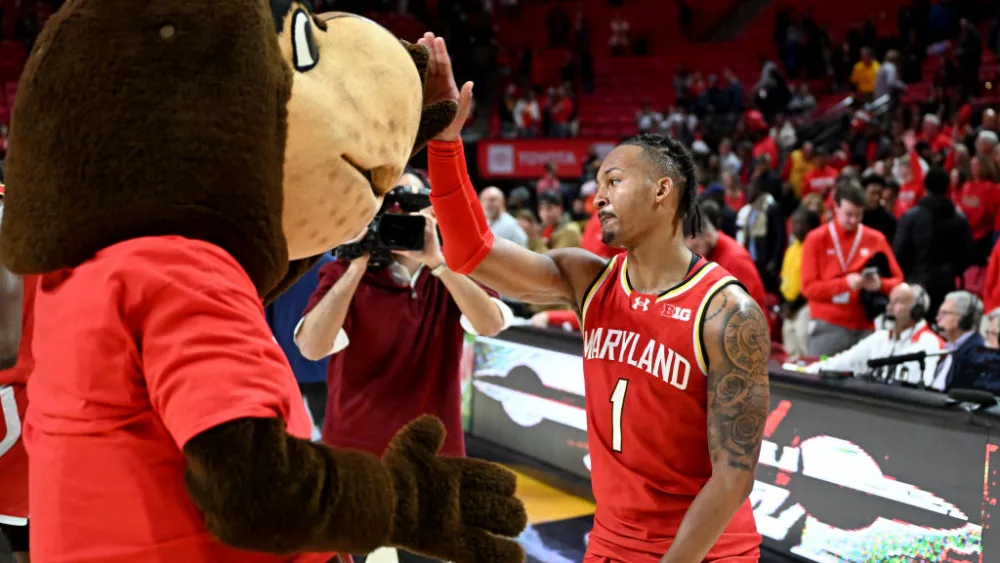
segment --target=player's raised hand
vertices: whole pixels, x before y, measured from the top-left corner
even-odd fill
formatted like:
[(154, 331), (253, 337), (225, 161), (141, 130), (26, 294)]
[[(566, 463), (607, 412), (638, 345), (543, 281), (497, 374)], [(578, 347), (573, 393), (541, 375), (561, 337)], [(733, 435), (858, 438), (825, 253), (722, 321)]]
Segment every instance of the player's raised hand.
[(392, 440), (382, 460), (392, 476), (397, 502), (390, 543), (394, 546), (431, 557), (458, 563), (522, 563), (525, 557), (523, 550), (514, 538), (525, 528), (527, 519), (523, 504), (515, 497), (516, 477), (512, 472), (500, 465), (480, 460), (436, 456), (445, 438), (445, 429), (438, 419), (425, 415), (411, 423)]
[(435, 137), (436, 140), (445, 141), (459, 140), (462, 127), (467, 121), (472, 105), (473, 82), (466, 82), (459, 90), (454, 75), (449, 53), (444, 39), (436, 36), (432, 33), (428, 32), (417, 42), (428, 49), (430, 56), (428, 63), (424, 92), (425, 103), (429, 104), (443, 100), (455, 101), (458, 105), (458, 112), (451, 124)]

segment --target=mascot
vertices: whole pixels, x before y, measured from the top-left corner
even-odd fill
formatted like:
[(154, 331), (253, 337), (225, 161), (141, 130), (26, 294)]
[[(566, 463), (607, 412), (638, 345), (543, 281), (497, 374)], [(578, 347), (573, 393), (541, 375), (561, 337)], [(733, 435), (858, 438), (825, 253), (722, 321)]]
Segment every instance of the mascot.
[(316, 256), (362, 231), (397, 180), (410, 154), (455, 117), (455, 101), (422, 99), (427, 49), (401, 42), (369, 20), (342, 13), (315, 15), (304, 0), (69, 0), (42, 31), (27, 62), (14, 109), (0, 254), (13, 273), (42, 275), (35, 294), (34, 369), (29, 379), (24, 439), (31, 459), (29, 492), (33, 562), (323, 562), (388, 545), (459, 563), (522, 561), (524, 554), (513, 539), (526, 525), (512, 472), (488, 462), (437, 457), (444, 430), (438, 420), (422, 417), (400, 432), (382, 457), (309, 443), (309, 420), (290, 368), (267, 327), (262, 305), (310, 267)]

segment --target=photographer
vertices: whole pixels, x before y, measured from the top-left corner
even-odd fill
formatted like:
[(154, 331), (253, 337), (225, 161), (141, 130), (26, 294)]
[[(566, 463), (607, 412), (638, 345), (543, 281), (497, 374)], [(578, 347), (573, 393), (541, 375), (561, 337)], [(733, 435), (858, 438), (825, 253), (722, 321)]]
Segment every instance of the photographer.
[[(457, 456), (465, 455), (461, 411), (460, 369), (465, 329), (481, 335), (495, 335), (507, 326), (513, 316), (505, 304), (468, 278), (448, 270), (444, 263), (429, 199), (423, 199), (420, 215), (426, 218), (422, 251), (384, 253), (376, 250), (347, 262), (340, 259), (321, 268), (318, 284), (294, 337), (303, 356), (314, 360), (330, 355), (328, 370), (328, 405), (322, 433), (323, 441), (334, 446), (361, 449), (380, 456), (394, 434), (407, 423), (425, 413), (441, 418), (448, 432), (441, 454)], [(399, 182), (408, 188), (425, 188), (420, 178), (406, 173)], [(399, 552), (400, 562), (427, 560), (410, 554)]]

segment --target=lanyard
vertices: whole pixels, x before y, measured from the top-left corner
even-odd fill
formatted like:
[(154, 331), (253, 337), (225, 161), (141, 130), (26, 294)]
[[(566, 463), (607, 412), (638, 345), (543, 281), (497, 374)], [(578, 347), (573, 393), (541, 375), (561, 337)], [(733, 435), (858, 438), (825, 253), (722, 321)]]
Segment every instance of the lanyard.
[(853, 260), (861, 242), (862, 236), (862, 226), (858, 224), (857, 231), (853, 244), (849, 254), (845, 260), (843, 253), (832, 221), (828, 225), (835, 251), (843, 273), (847, 273), (848, 266)]

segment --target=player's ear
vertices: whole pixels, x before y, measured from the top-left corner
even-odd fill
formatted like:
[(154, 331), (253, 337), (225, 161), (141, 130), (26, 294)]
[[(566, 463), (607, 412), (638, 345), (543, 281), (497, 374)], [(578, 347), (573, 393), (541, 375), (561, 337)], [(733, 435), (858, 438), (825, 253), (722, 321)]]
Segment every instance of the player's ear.
[(657, 203), (661, 203), (667, 199), (674, 189), (675, 185), (672, 179), (668, 176), (664, 176), (656, 183), (654, 196)]

